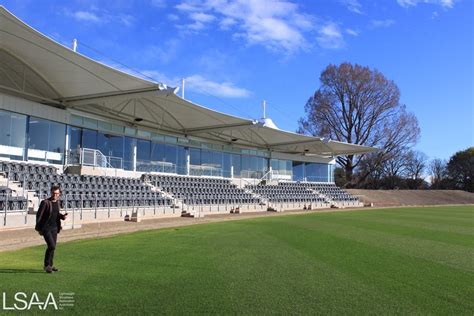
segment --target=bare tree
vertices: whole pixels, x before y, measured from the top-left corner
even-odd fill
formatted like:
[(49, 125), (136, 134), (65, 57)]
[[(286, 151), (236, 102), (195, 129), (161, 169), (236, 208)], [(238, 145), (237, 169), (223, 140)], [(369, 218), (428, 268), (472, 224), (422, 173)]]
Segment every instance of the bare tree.
[(431, 161), (429, 165), (429, 171), (431, 178), (431, 187), (434, 189), (439, 189), (444, 188), (443, 183), (446, 181), (444, 181), (447, 177), (447, 162), (444, 160), (437, 158)]
[[(315, 136), (321, 136), (354, 144), (379, 147), (381, 151), (371, 157), (375, 163), (369, 165), (378, 166), (402, 148), (409, 147), (418, 141), (419, 129), (416, 117), (412, 114), (407, 112), (405, 107), (399, 103), (400, 91), (394, 82), (385, 78), (379, 71), (348, 63), (344, 63), (338, 66), (330, 64), (321, 74), (320, 78), (321, 86), (308, 101), (305, 107), (306, 117), (299, 120), (299, 132)], [(337, 161), (345, 170), (346, 182), (352, 182), (354, 169), (358, 167), (364, 156), (347, 155), (338, 157)], [(373, 169), (358, 177), (358, 181), (363, 181)]]
[(405, 162), (405, 173), (406, 177), (415, 180), (423, 179), (423, 172), (425, 171), (427, 162), (427, 157), (423, 152), (413, 150), (409, 150), (404, 156)]

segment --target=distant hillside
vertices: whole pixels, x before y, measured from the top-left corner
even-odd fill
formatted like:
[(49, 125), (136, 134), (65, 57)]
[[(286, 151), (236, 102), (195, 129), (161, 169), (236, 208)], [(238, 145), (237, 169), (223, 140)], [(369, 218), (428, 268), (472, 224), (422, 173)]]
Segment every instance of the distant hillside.
[(365, 204), (372, 203), (376, 206), (392, 206), (415, 205), (431, 205), (454, 204), (474, 204), (474, 193), (458, 190), (372, 190), (350, 189), (348, 191), (359, 198)]

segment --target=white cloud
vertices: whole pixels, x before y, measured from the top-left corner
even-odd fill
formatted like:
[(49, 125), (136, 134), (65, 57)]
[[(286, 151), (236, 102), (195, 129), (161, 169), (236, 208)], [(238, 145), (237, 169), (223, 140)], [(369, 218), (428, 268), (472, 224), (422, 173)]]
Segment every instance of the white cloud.
[(318, 30), (317, 42), (320, 46), (324, 48), (335, 49), (342, 48), (344, 45), (344, 40), (341, 32), (337, 24), (333, 23), (334, 22), (329, 22)]
[(166, 0), (151, 0), (152, 7), (153, 6), (159, 8), (165, 8), (166, 6)]
[(135, 21), (135, 18), (133, 16), (129, 15), (121, 14), (116, 17), (117, 20), (126, 26), (129, 27), (133, 25)]
[(397, 3), (401, 6), (405, 8), (413, 7), (418, 5), (420, 3), (430, 4), (439, 5), (444, 8), (448, 9), (453, 7), (454, 5), (455, 0), (397, 0)]
[[(226, 98), (245, 98), (250, 96), (251, 92), (245, 88), (237, 87), (234, 83), (227, 81), (220, 82), (208, 79), (201, 75), (196, 74), (185, 77), (185, 90), (201, 94), (211, 95)], [(147, 80), (151, 80), (165, 84), (170, 87), (180, 87), (182, 78), (178, 77), (169, 77), (158, 71), (154, 70), (143, 70), (138, 73), (132, 73), (135, 75), (143, 78)]]
[(345, 30), (347, 34), (354, 36), (358, 36), (359, 34), (359, 32), (350, 28), (348, 28)]
[(227, 81), (222, 82), (218, 82), (207, 79), (200, 75), (193, 75), (186, 78), (185, 88), (198, 93), (206, 93), (214, 95), (219, 97), (232, 98), (242, 98), (249, 97), (251, 94), (249, 90), (243, 88), (237, 87), (232, 83)]
[(352, 12), (359, 14), (363, 14), (362, 10), (362, 6), (358, 0), (340, 0), (341, 3), (346, 6), (347, 9)]
[(72, 15), (76, 20), (82, 21), (85, 21), (97, 23), (101, 23), (101, 19), (94, 13), (92, 12), (83, 11), (79, 11), (72, 13)]
[(384, 28), (389, 27), (395, 23), (395, 21), (391, 19), (386, 19), (384, 20), (371, 20), (371, 27), (374, 28)]
[(268, 0), (250, 1), (240, 0), (236, 1), (224, 0), (206, 0), (202, 2), (191, 0), (185, 0), (175, 7), (178, 11), (186, 15), (193, 23), (177, 26), (182, 29), (202, 30), (217, 22), (222, 29), (228, 30), (232, 29), (234, 37), (243, 39), (249, 44), (257, 44), (273, 50), (284, 51), (288, 53), (304, 49), (308, 46), (304, 33), (315, 29), (313, 18), (300, 12), (298, 5), (285, 0), (278, 0), (274, 1)]
[[(185, 77), (185, 89), (188, 91), (192, 91), (196, 93), (216, 96), (226, 98), (245, 98), (251, 95), (250, 91), (244, 88), (238, 87), (233, 83), (228, 81), (219, 82), (211, 80), (199, 74), (195, 74), (190, 76)], [(99, 62), (125, 73), (147, 80), (165, 84), (169, 87), (180, 87), (181, 83), (182, 77), (170, 77), (157, 70), (135, 70), (127, 67), (127, 66), (108, 60), (101, 60)]]
[(139, 58), (148, 62), (158, 62), (162, 64), (166, 64), (173, 60), (177, 55), (178, 50), (180, 45), (179, 41), (176, 39), (172, 39), (164, 42), (160, 45), (150, 45), (143, 49), (139, 53)]
[(168, 14), (167, 16), (168, 20), (173, 21), (177, 21), (179, 20), (179, 16), (175, 14)]
[(119, 23), (128, 27), (132, 26), (136, 20), (133, 16), (126, 14), (118, 14), (114, 15), (105, 10), (99, 9), (96, 7), (91, 7), (90, 10), (82, 10), (73, 12), (67, 9), (64, 10), (64, 14), (82, 22), (87, 22), (97, 24)]
[(219, 24), (221, 28), (222, 29), (226, 30), (237, 23), (234, 19), (230, 18), (223, 18), (220, 22)]
[(204, 23), (207, 23), (212, 21), (216, 18), (212, 15), (200, 12), (194, 12), (190, 14), (190, 18), (196, 21)]

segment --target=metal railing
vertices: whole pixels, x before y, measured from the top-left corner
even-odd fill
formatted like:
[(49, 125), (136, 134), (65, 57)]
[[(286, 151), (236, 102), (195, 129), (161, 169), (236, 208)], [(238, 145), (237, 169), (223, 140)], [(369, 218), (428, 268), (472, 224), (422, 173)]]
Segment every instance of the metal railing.
[(189, 171), (189, 175), (194, 176), (209, 176), (222, 177), (224, 173), (222, 168), (214, 167), (215, 166), (197, 165), (190, 165)]
[(68, 155), (68, 165), (73, 165), (77, 164), (85, 166), (91, 166), (95, 167), (108, 168), (123, 169), (123, 159), (119, 157), (109, 156), (104, 155), (102, 152), (96, 149), (84, 148), (81, 148), (73, 150), (69, 150)]
[(177, 173), (178, 169), (176, 164), (170, 162), (154, 161), (153, 162), (147, 161), (143, 161), (137, 160), (136, 166), (136, 170), (140, 172), (149, 172), (170, 173)]

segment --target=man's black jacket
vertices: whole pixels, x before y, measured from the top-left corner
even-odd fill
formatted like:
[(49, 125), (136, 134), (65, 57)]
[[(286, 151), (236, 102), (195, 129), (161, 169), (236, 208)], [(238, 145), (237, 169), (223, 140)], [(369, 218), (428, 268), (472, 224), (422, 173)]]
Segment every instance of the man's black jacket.
[[(45, 227), (47, 222), (52, 214), (53, 209), (52, 208), (52, 204), (51, 197), (47, 199), (43, 200), (40, 204), (38, 211), (36, 215), (37, 228), (42, 232)], [(57, 228), (59, 233), (61, 229), (61, 220), (65, 220), (65, 215), (58, 213), (56, 219)]]

